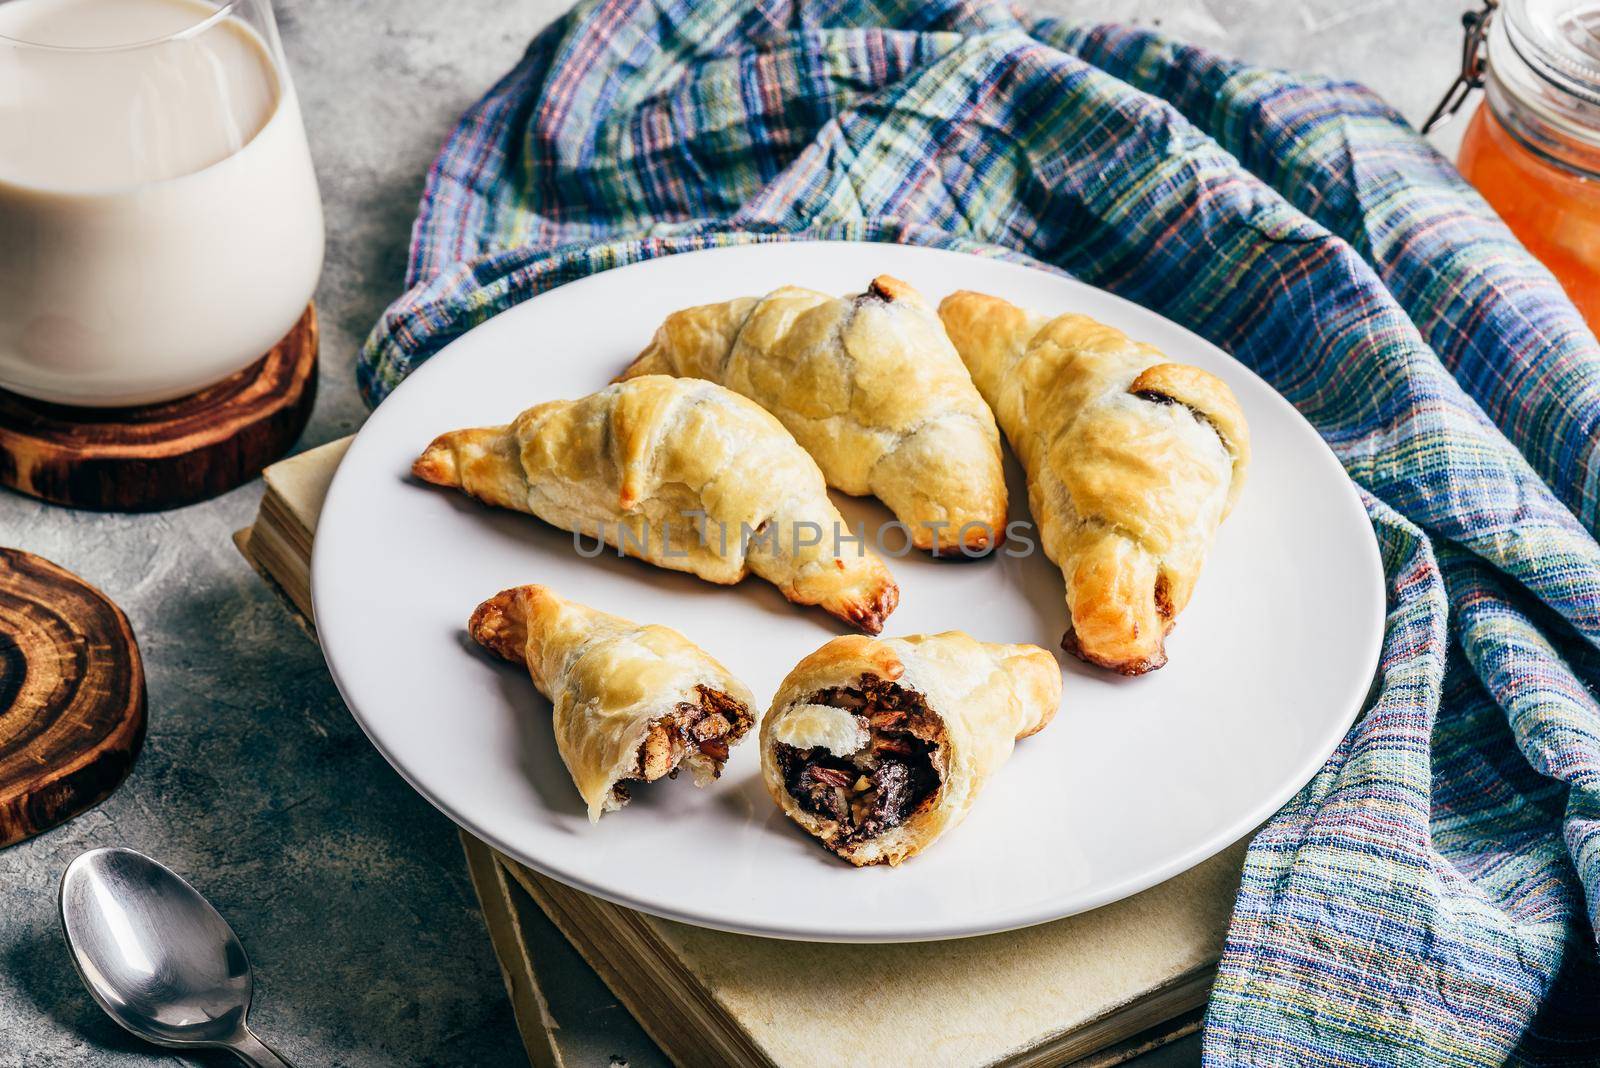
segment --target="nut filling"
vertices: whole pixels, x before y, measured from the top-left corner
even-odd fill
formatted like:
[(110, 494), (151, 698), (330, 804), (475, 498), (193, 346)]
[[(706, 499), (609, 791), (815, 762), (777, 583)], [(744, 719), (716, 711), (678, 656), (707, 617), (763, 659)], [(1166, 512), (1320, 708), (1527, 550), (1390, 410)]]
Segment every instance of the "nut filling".
[(612, 791), (616, 804), (625, 804), (629, 798), (627, 783), (631, 781), (652, 782), (664, 777), (676, 779), (682, 764), (686, 762), (694, 774), (697, 783), (703, 785), (719, 777), (732, 745), (738, 742), (751, 727), (754, 718), (744, 705), (726, 693), (702, 685), (695, 688), (696, 701), (681, 703), (670, 714), (653, 721), (639, 750), (637, 764), (627, 778), (613, 785)]
[(836, 828), (822, 837), (825, 845), (839, 853), (897, 826), (932, 803), (944, 780), (944, 723), (928, 708), (922, 695), (876, 676), (864, 673), (854, 686), (824, 689), (808, 698), (809, 702), (851, 711), (867, 730), (870, 740), (864, 748), (844, 757), (823, 748), (800, 749), (780, 744), (775, 750), (786, 789), (804, 811), (834, 822)]

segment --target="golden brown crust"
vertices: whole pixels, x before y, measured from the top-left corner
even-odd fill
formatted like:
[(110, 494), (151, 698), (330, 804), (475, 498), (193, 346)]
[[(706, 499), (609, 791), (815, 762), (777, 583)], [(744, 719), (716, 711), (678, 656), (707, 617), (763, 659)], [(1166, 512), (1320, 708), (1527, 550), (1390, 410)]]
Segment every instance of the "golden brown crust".
[[(989, 777), (1009, 758), (1016, 740), (1036, 733), (1052, 720), (1061, 698), (1061, 671), (1054, 656), (1034, 646), (981, 643), (960, 632), (879, 640), (856, 635), (834, 639), (803, 659), (785, 678), (761, 726), (763, 780), (775, 801), (791, 819), (835, 853), (856, 866), (899, 863), (921, 851), (961, 822)], [(843, 808), (836, 817), (810, 806), (792, 791), (796, 762), (818, 761), (845, 770), (853, 762), (865, 778), (881, 765), (883, 733), (907, 732), (927, 743), (927, 768), (937, 776), (936, 786), (897, 822), (862, 833), (859, 827), (846, 825)], [(894, 706), (902, 711), (879, 718), (872, 691), (895, 690)], [(852, 702), (829, 705), (839, 691), (861, 695)], [(915, 710), (910, 723), (905, 722), (904, 709)]]
[(1128, 677), (1135, 677), (1165, 666), (1167, 659), (1164, 649), (1153, 656), (1136, 659), (1119, 659), (1088, 654), (1079, 643), (1074, 626), (1069, 622), (1060, 643), (1063, 650), (1083, 662), (1107, 669)]
[(1015, 740), (1020, 740), (1036, 734), (1050, 724), (1058, 713), (1063, 691), (1062, 671), (1054, 656), (1040, 647), (1029, 644), (1007, 644), (983, 643), (990, 648), (1000, 650), (996, 654), (1001, 670), (1010, 683), (1014, 698), (1022, 708), (1036, 711), (1021, 718)]
[[(972, 374), (981, 394), (985, 394), (985, 383), (978, 380), (977, 373), (1001, 370), (986, 360), (975, 369), (966, 352), (1001, 352), (1011, 347), (1028, 332), (1029, 316), (1025, 310), (1003, 299), (975, 291), (959, 290), (943, 299), (937, 310), (948, 335)], [(989, 389), (999, 388), (995, 376), (990, 374)]]
[(844, 610), (842, 618), (869, 634), (875, 635), (880, 634), (888, 617), (898, 605), (899, 599), (898, 585), (890, 584), (881, 587), (871, 599), (852, 605)]
[(883, 561), (864, 548), (841, 540), (847, 525), (828, 496), (821, 471), (775, 418), (747, 399), (710, 382), (647, 375), (615, 385), (581, 400), (548, 402), (526, 410), (508, 426), (465, 429), (439, 436), (413, 465), (415, 473), (426, 481), (457, 488), (488, 503), (532, 514), (556, 526), (602, 540), (626, 554), (719, 584), (733, 584), (752, 572), (777, 586), (790, 601), (819, 607), (874, 634), (898, 603), (898, 588)]
[(524, 663), (537, 689), (552, 701), (553, 729), (560, 754), (593, 819), (625, 802), (627, 781), (655, 781), (688, 764), (701, 786), (719, 775), (729, 751), (753, 725), (753, 696), (723, 666), (678, 632), (659, 626), (646, 626), (563, 599), (543, 586), (530, 585), (506, 589), (478, 605), (467, 626), (474, 640), (509, 661)]
[(834, 675), (849, 677), (851, 672), (868, 673), (892, 681), (899, 680), (905, 671), (896, 648), (889, 640), (857, 635), (844, 635), (829, 641), (800, 661), (790, 673), (789, 679)]
[(1183, 405), (1212, 425), (1232, 458), (1233, 474), (1228, 493), (1229, 512), (1246, 482), (1251, 450), (1248, 425), (1232, 391), (1224, 382), (1200, 368), (1174, 363), (1162, 363), (1143, 370), (1129, 387), (1129, 392), (1137, 396), (1165, 397)]
[(1001, 543), (1007, 516), (1007, 498), (995, 421), (945, 335), (934, 310), (910, 284), (882, 274), (858, 297), (837, 298), (797, 287), (783, 287), (761, 298), (745, 298), (673, 312), (619, 381), (654, 373), (712, 380), (754, 400), (776, 416), (816, 460), (831, 486), (853, 495), (877, 495), (906, 527), (915, 547), (938, 554), (980, 555)]
[(515, 662), (524, 662), (527, 642), (526, 610), (518, 607), (518, 600), (544, 593), (542, 587), (520, 587), (505, 590), (479, 604), (470, 617), (468, 628), (470, 636), (481, 645), (507, 660)]
[(413, 463), (412, 472), (415, 476), (435, 485), (452, 486), (459, 485), (460, 478), (455, 462), (455, 452), (444, 438), (440, 437), (435, 439)]
[(940, 317), (1028, 474), (1030, 502), (1046, 553), (1064, 572), (1070, 621), (1062, 646), (1086, 661), (1130, 676), (1159, 668), (1167, 662), (1163, 640), (1186, 605), (1217, 529), (1243, 486), (1250, 452), (1247, 422), (1227, 384), (1199, 368), (1172, 363), (1158, 349), (1135, 342), (1112, 327), (1080, 315), (1037, 317), (997, 297), (962, 291), (941, 303)]
[(909, 284), (890, 275), (885, 274), (875, 277), (869, 284), (867, 292), (871, 295), (887, 301), (900, 300), (922, 300), (921, 294)]

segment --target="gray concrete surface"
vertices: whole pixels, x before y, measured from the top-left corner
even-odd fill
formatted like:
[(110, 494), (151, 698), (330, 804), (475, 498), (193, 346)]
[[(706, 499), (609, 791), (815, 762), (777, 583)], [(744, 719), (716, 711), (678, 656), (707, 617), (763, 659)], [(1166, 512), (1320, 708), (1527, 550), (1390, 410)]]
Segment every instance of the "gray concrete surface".
[[(125, 787), (98, 809), (33, 841), (0, 852), (0, 1066), (113, 1068), (167, 1059), (117, 1032), (84, 995), (62, 949), (54, 912), (54, 890), (61, 868), (82, 849), (117, 843), (144, 849), (185, 874), (228, 915), (258, 966), (258, 1028), (301, 1066), (512, 1065), (521, 1049), (449, 823), (409, 790), (366, 742), (332, 688), (318, 650), (237, 556), (229, 536), (252, 519), (260, 491), (258, 483), (203, 505), (155, 516), (121, 517), (71, 512), (0, 492), (0, 541), (48, 556), (101, 586), (126, 609), (149, 665), (150, 733), (143, 756)], [(320, 399), (304, 447), (355, 431), (365, 414), (353, 387), (352, 355), (379, 312), (399, 292), (409, 228), (425, 169), (452, 120), (517, 59), (529, 37), (566, 6), (551, 0), (277, 0), (284, 38), (303, 103), (327, 209), (329, 259), (318, 295), (324, 328)], [(1457, 62), (1457, 15), (1471, 0), (1045, 0), (1037, 10), (1134, 20), (1263, 61), (1365, 79), (1415, 120), (1425, 113)], [(1198, 1044), (1191, 1039), (1140, 1065), (1193, 1064)], [(603, 1029), (570, 1063), (607, 1065)]]

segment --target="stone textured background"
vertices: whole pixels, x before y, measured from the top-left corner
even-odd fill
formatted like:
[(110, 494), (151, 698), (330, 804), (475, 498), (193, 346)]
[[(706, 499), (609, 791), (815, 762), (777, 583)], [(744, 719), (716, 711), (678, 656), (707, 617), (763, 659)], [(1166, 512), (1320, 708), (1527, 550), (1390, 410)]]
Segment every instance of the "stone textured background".
[[(55, 887), (63, 866), (82, 849), (120, 843), (151, 853), (190, 878), (231, 920), (257, 965), (257, 1030), (302, 1066), (512, 1065), (522, 1051), (449, 822), (406, 787), (365, 740), (332, 687), (318, 649), (237, 555), (229, 536), (254, 518), (259, 482), (207, 504), (154, 516), (124, 517), (68, 512), (0, 491), (0, 541), (47, 556), (96, 583), (125, 608), (139, 637), (148, 667), (150, 722), (145, 752), (124, 788), (98, 809), (29, 843), (0, 852), (0, 1066), (109, 1068), (168, 1059), (118, 1031), (88, 1000), (69, 964), (56, 926)], [(318, 295), (323, 327), (321, 392), (304, 447), (349, 434), (365, 417), (353, 384), (352, 355), (381, 310), (400, 291), (408, 236), (424, 172), (452, 120), (515, 62), (530, 37), (566, 6), (549, 0), (277, 0), (283, 36), (303, 104), (327, 210), (328, 260)], [(1048, 0), (1026, 6), (1053, 13), (1136, 21), (1263, 62), (1363, 79), (1419, 122), (1455, 71), (1462, 0)], [(597, 997), (592, 1038), (577, 1062), (607, 1064), (606, 1029), (627, 1023)], [(1192, 1039), (1150, 1059), (1151, 1064), (1192, 1064), (1198, 1046)], [(618, 1033), (614, 1049), (635, 1047)]]

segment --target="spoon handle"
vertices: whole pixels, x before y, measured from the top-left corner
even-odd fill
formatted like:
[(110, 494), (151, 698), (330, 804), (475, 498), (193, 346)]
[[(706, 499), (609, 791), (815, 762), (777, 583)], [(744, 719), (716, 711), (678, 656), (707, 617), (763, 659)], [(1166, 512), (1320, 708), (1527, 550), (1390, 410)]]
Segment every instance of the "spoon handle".
[(228, 1047), (238, 1057), (253, 1068), (294, 1068), (289, 1063), (258, 1038), (248, 1027), (244, 1027)]

